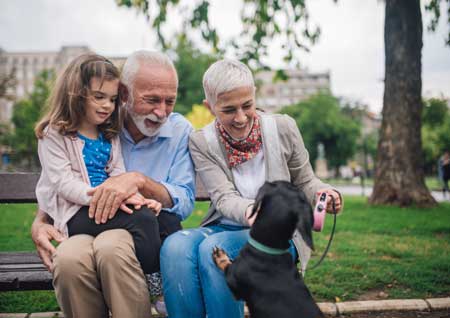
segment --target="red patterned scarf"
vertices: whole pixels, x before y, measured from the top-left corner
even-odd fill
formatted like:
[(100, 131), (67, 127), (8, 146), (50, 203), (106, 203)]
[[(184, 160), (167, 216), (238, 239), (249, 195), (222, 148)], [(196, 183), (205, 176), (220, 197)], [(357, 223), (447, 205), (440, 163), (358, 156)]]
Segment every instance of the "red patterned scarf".
[(258, 117), (255, 117), (252, 128), (249, 134), (246, 139), (240, 140), (236, 140), (231, 137), (225, 130), (222, 124), (220, 124), (217, 119), (215, 125), (219, 132), (219, 137), (220, 141), (224, 144), (228, 161), (229, 167), (232, 168), (249, 160), (256, 156), (261, 148), (262, 144), (262, 139), (260, 125)]

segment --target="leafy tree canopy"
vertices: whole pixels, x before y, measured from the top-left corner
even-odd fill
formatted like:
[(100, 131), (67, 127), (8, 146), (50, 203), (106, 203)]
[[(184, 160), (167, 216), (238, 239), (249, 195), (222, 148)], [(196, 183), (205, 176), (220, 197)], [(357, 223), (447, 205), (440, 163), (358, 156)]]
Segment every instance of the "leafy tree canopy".
[(176, 37), (176, 42), (172, 43), (172, 48), (168, 49), (170, 54), (175, 55), (175, 66), (178, 72), (179, 82), (177, 102), (174, 110), (184, 115), (191, 111), (192, 105), (202, 103), (204, 96), (202, 85), (202, 81), (203, 75), (206, 70), (218, 57), (215, 55), (210, 55), (200, 52), (187, 38), (185, 34), (181, 34)]
[(423, 106), (422, 121), (423, 125), (433, 126), (437, 125), (441, 125), (444, 123), (449, 112), (448, 107), (446, 100), (442, 99), (434, 98), (423, 101)]
[(360, 135), (360, 123), (344, 115), (337, 98), (327, 93), (319, 93), (306, 100), (294, 105), (283, 108), (281, 112), (289, 115), (295, 119), (303, 137), (305, 145), (309, 152), (310, 156), (310, 161), (314, 162), (317, 157), (317, 145), (321, 142), (324, 146), (326, 159), (331, 167), (336, 168), (342, 165), (346, 164), (347, 160), (353, 157), (357, 148), (357, 140)]
[[(210, 0), (200, 0), (195, 2), (194, 6), (191, 10), (179, 0), (115, 0), (119, 6), (132, 7), (145, 15), (152, 27), (156, 30), (161, 44), (164, 49), (168, 47), (166, 36), (163, 31), (164, 24), (170, 23), (169, 9), (178, 8), (183, 19), (183, 29), (186, 34), (200, 34), (204, 41), (211, 45), (215, 52), (223, 52), (230, 47), (235, 50), (237, 58), (254, 68), (265, 67), (260, 58), (268, 56), (268, 47), (279, 40), (285, 53), (284, 58), (285, 62), (298, 61), (298, 49), (306, 51), (318, 41), (321, 32), (319, 26), (311, 23), (310, 14), (307, 5), (308, 1), (302, 0), (243, 0), (240, 16), (243, 27), (241, 34), (230, 43), (221, 43), (216, 30), (211, 24), (209, 18)], [(432, 31), (436, 30), (441, 13), (440, 6), (441, 0), (430, 0), (425, 4), (425, 9), (433, 13), (428, 29)], [(445, 42), (450, 46), (450, 31)], [(450, 9), (450, 0), (446, 0)], [(330, 0), (330, 2), (339, 2), (336, 0)]]
[(431, 173), (436, 169), (436, 164), (439, 157), (444, 151), (450, 149), (450, 115), (446, 99), (431, 98), (423, 101), (424, 106), (422, 116), (422, 142), (424, 154), (426, 172)]
[(10, 90), (14, 89), (16, 85), (16, 81), (15, 74), (16, 71), (13, 67), (8, 74), (0, 74), (0, 98), (4, 98), (10, 100), (14, 99), (13, 98), (13, 94), (10, 93)]
[(3, 141), (14, 149), (14, 153), (13, 160), (17, 162), (24, 160), (27, 162), (29, 168), (35, 167), (38, 163), (37, 154), (37, 140), (34, 134), (34, 126), (41, 116), (50, 92), (50, 89), (54, 79), (54, 73), (51, 71), (45, 70), (38, 74), (34, 84), (34, 89), (29, 98), (18, 101), (13, 108), (13, 112), (12, 121), (14, 125), (14, 131)]

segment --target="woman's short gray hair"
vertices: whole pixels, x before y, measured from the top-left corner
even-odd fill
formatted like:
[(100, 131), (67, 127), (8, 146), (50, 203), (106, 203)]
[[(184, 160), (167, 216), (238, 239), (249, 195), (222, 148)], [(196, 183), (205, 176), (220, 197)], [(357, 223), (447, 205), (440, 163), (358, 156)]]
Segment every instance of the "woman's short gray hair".
[(254, 81), (253, 76), (249, 68), (243, 63), (237, 60), (223, 59), (214, 63), (208, 68), (203, 77), (203, 86), (206, 99), (211, 106), (214, 107), (220, 94), (242, 87), (254, 87)]
[(178, 84), (178, 78), (176, 70), (174, 65), (170, 58), (166, 54), (159, 52), (155, 51), (139, 50), (131, 54), (127, 59), (123, 67), (121, 79), (122, 79), (122, 83), (128, 87), (128, 90), (132, 88), (134, 81), (136, 75), (140, 66), (145, 65), (149, 65), (164, 66), (174, 70), (177, 78), (177, 86)]

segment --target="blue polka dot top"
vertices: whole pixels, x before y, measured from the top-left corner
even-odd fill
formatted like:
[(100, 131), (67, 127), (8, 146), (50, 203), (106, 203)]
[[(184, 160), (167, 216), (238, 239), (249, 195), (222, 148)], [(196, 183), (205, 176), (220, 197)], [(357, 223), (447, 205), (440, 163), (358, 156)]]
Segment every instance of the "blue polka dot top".
[(93, 187), (97, 186), (104, 182), (108, 177), (106, 170), (107, 163), (110, 157), (111, 149), (112, 147), (110, 142), (100, 133), (98, 139), (91, 139), (84, 136), (78, 133), (78, 137), (84, 140), (83, 157), (87, 170), (89, 176), (90, 182)]

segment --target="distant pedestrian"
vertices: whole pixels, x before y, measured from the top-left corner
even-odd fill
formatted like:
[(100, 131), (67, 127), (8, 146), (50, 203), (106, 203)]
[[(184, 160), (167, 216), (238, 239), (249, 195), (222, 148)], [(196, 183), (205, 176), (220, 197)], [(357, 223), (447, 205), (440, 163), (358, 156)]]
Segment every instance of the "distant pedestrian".
[(439, 168), (440, 173), (439, 173), (442, 178), (443, 186), (443, 195), (445, 199), (448, 191), (449, 193), (449, 189), (448, 182), (450, 178), (450, 153), (447, 149), (439, 160), (439, 165), (438, 170)]

